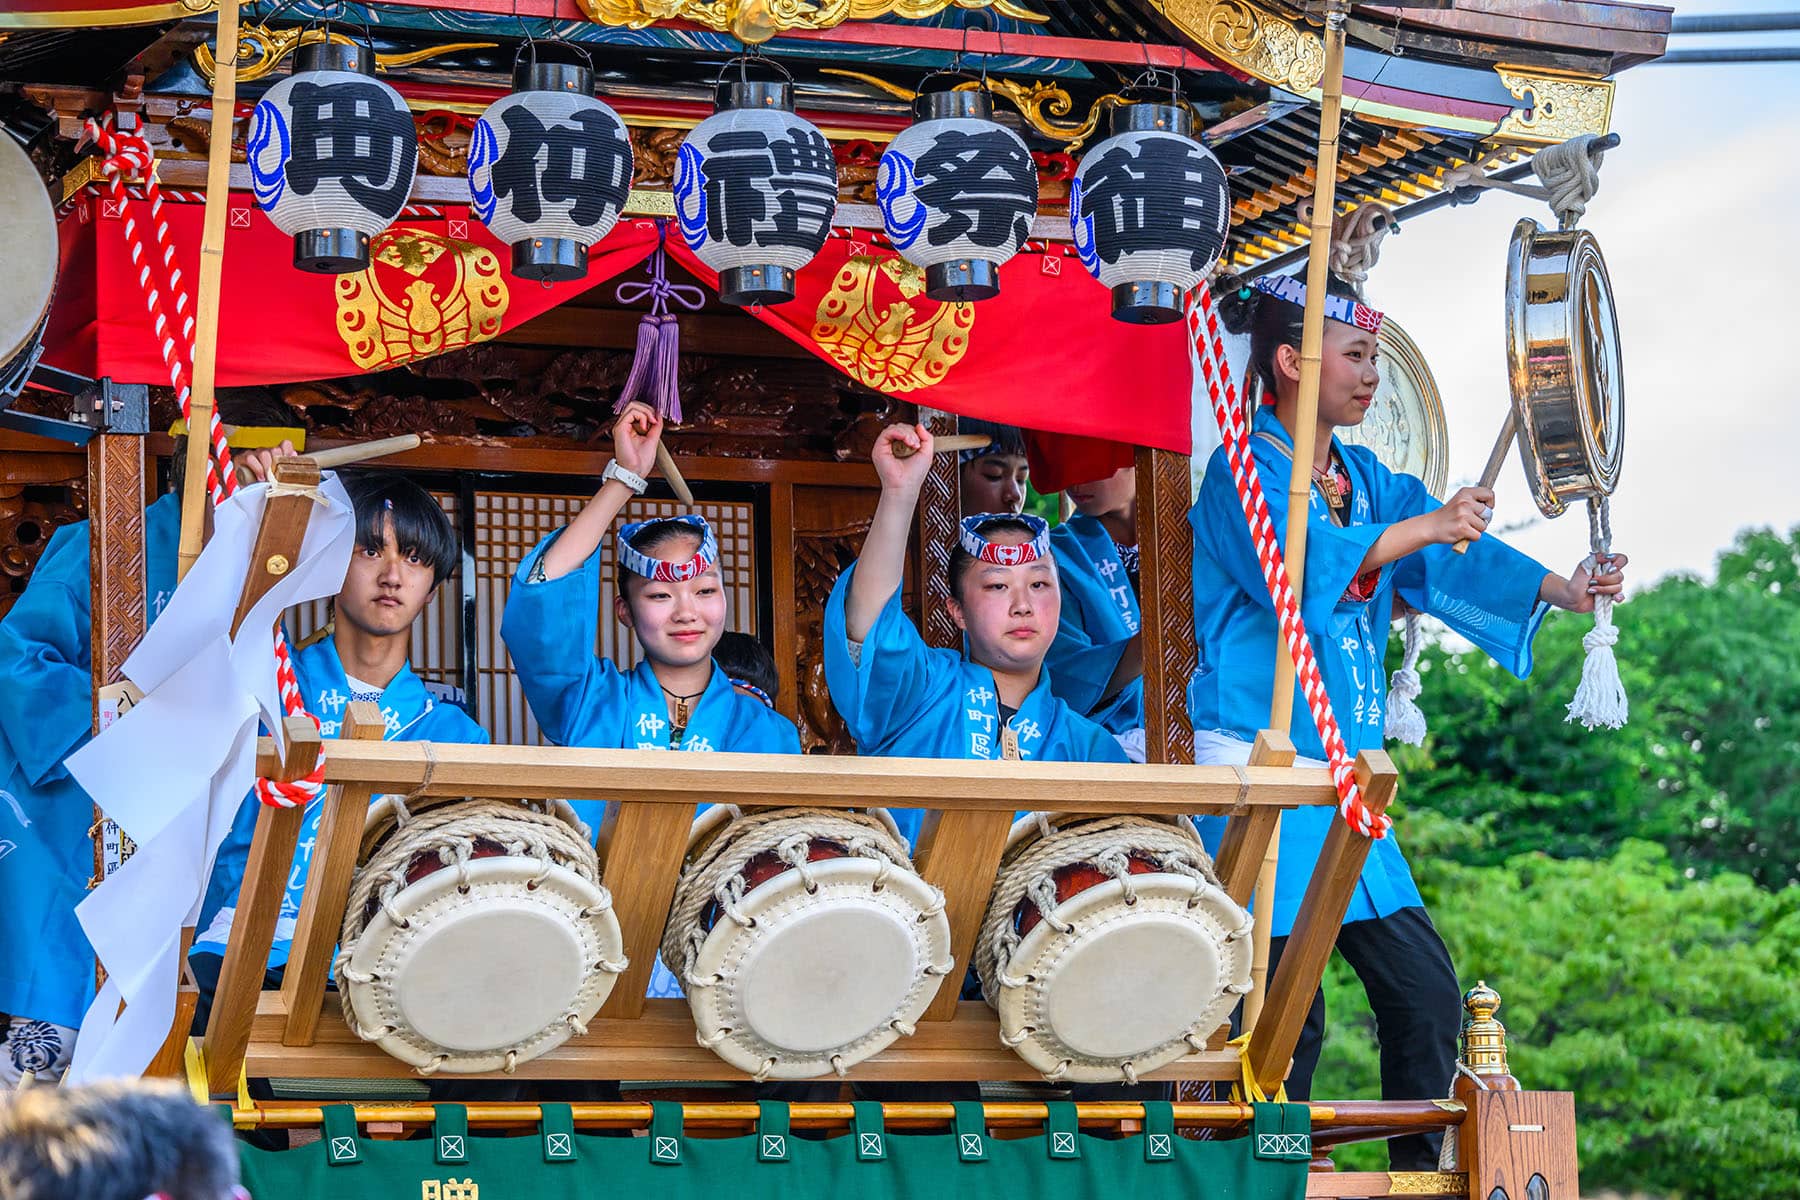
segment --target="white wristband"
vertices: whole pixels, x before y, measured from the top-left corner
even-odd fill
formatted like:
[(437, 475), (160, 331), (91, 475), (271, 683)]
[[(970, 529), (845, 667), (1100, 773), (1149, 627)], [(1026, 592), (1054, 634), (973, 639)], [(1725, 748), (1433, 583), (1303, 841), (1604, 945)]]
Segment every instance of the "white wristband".
[(617, 480), (632, 490), (635, 495), (642, 496), (649, 486), (647, 480), (622, 466), (616, 459), (609, 461), (602, 475), (602, 481)]

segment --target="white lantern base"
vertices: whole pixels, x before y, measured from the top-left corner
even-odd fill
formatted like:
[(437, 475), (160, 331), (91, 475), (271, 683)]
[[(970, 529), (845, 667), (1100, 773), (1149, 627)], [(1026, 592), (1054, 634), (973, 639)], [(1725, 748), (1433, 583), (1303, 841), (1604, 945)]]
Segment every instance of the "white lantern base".
[(929, 266), (926, 270), (926, 294), (929, 298), (943, 302), (972, 302), (990, 298), (1000, 293), (999, 265), (989, 260), (971, 259), (960, 259)]
[(542, 283), (567, 282), (584, 278), (588, 271), (588, 247), (572, 239), (560, 238), (528, 238), (512, 244), (512, 273), (518, 277)]
[(1131, 281), (1112, 287), (1112, 315), (1115, 319), (1132, 324), (1164, 324), (1176, 322), (1184, 318), (1182, 290), (1167, 281)]
[(366, 270), (369, 265), (369, 236), (349, 227), (302, 230), (294, 236), (293, 264), (297, 270), (322, 274), (345, 274)]
[(792, 300), (795, 295), (795, 272), (791, 268), (770, 264), (752, 264), (724, 269), (719, 274), (719, 293), (722, 301), (736, 306), (767, 305), (779, 304)]

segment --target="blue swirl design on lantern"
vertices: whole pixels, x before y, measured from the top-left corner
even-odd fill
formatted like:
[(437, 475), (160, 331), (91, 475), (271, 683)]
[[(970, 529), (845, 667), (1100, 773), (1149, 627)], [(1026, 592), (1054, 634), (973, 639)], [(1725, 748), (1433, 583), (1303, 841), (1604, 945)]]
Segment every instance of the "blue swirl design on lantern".
[(1082, 202), (1083, 190), (1082, 181), (1079, 175), (1072, 181), (1069, 202), (1069, 215), (1073, 242), (1081, 262), (1089, 272), (1097, 277), (1100, 269), (1100, 258), (1094, 236), (1094, 219), (1092, 213), (1084, 212)]
[[(250, 170), (254, 197), (259, 207), (266, 212), (272, 212), (286, 191), (285, 168), (291, 154), (290, 134), (280, 108), (266, 98), (256, 105), (253, 113), (252, 126), (246, 145), (246, 159)], [(265, 153), (278, 138), (279, 147), (273, 169), (264, 169), (262, 162)]]
[(690, 248), (697, 251), (707, 243), (707, 201), (705, 192), (706, 180), (702, 153), (691, 141), (684, 140), (678, 152), (673, 193), (676, 213), (683, 236)]
[(484, 115), (476, 122), (469, 147), (467, 169), (472, 201), (472, 209), (484, 224), (490, 224), (496, 210), (497, 202), (492, 182), (490, 169), (498, 157), (497, 133)]
[[(904, 251), (912, 245), (924, 230), (928, 214), (926, 207), (911, 196), (917, 182), (912, 158), (891, 148), (880, 157), (878, 168), (877, 197), (889, 240), (896, 250)], [(908, 200), (913, 204), (910, 214), (903, 219), (899, 214), (900, 203)]]

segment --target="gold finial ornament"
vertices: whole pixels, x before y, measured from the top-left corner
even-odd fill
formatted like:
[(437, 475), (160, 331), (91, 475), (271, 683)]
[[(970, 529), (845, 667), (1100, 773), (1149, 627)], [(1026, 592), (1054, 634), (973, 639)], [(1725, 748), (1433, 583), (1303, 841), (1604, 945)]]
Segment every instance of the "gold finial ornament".
[(1500, 995), (1483, 981), (1478, 981), (1477, 985), (1464, 994), (1463, 1003), (1467, 1015), (1463, 1023), (1460, 1048), (1462, 1063), (1479, 1076), (1510, 1075), (1507, 1059), (1506, 1029), (1494, 1016), (1502, 1002)]

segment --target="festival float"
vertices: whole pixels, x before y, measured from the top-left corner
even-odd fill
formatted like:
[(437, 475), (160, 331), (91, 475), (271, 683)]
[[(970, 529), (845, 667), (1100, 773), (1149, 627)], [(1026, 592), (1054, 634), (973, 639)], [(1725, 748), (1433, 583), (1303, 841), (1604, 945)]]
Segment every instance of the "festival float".
[[(1604, 554), (1623, 445), (1622, 371), (1612, 297), (1596, 236), (1579, 225), (1606, 151), (1615, 75), (1663, 53), (1670, 11), (1647, 4), (1284, 3), (1280, 0), (543, 0), (331, 5), (25, 0), (0, 15), (0, 246), (13, 280), (0, 331), (0, 614), (60, 524), (90, 520), (96, 740), (88, 748), (99, 985), (70, 1077), (180, 1076), (243, 1131), (295, 1130), (294, 1149), (244, 1151), (256, 1194), (454, 1197), (578, 1194), (609, 1180), (693, 1191), (1030, 1186), (1070, 1195), (1120, 1183), (1161, 1194), (1570, 1200), (1578, 1195), (1574, 1098), (1512, 1078), (1494, 989), (1471, 986), (1454, 1089), (1436, 1100), (1285, 1103), (1280, 1089), (1366, 855), (1402, 779), (1382, 752), (1345, 755), (1298, 615), (1303, 518), (1278, 551), (1258, 488), (1308, 495), (1308, 477), (1239, 481), (1283, 634), (1269, 724), (1246, 767), (1196, 765), (1184, 693), (1195, 663), (1187, 508), (1213, 446), (1245, 458), (1254, 385), (1216, 319), (1209, 285), (1304, 267), (1315, 365), (1327, 270), (1360, 285), (1391, 228), (1500, 187), (1549, 205), (1515, 231), (1492, 359), (1511, 384), (1486, 481), (1516, 444), (1545, 516), (1585, 502), (1591, 549)], [(1141, 524), (1145, 765), (858, 758), (823, 679), (824, 601), (868, 530), (877, 485), (868, 454), (884, 423), (918, 419), (954, 448), (961, 417), (1024, 427), (1040, 492), (1134, 466)], [(621, 397), (645, 399), (670, 423), (647, 513), (701, 512), (717, 532), (735, 629), (763, 641), (781, 668), (775, 707), (798, 725), (806, 756), (672, 755), (546, 745), (498, 635), (517, 560), (590, 494)], [(415, 628), (412, 664), (438, 698), (468, 710), (494, 745), (392, 742), (371, 704), (307, 713), (289, 656), (326, 627), (352, 530), (336, 467), (372, 460), (418, 479), (454, 518), (465, 558)], [(1422, 352), (1392, 318), (1381, 326), (1385, 378), (1359, 440), (1442, 495), (1449, 478), (1443, 405)], [(252, 783), (263, 800), (213, 1005), (198, 1028), (186, 956), (211, 854)], [(922, 496), (906, 603), (931, 645), (960, 647), (943, 572), (960, 514), (955, 454), (938, 454)], [(1249, 902), (1272, 885), (1282, 811), (1323, 804), (1339, 811), (1277, 968)], [(1448, 1134), (1438, 1173), (1334, 1171), (1335, 1146), (1439, 1128)], [(143, 508), (181, 474), (180, 588), (149, 594)], [(1593, 726), (1624, 720), (1603, 602), (1576, 713)], [(1286, 733), (1297, 677), (1332, 762), (1300, 768)], [(1174, 1082), (1175, 1100), (1071, 1099), (1067, 1084)], [(240, 486), (232, 454), (289, 439), (268, 485)], [(282, 919), (293, 947), (278, 987), (263, 968)], [(1185, 818), (1230, 817), (1215, 858)], [(688, 996), (646, 996), (659, 953)], [(910, 847), (881, 809), (927, 810)], [(310, 864), (297, 913), (280, 912), (295, 864)], [(602, 620), (600, 653), (628, 654), (623, 634)], [(866, 1099), (863, 1085), (910, 1083), (904, 1099)], [(592, 837), (569, 802), (606, 804)], [(592, 1081), (621, 1081), (620, 1100), (582, 1099)], [(1462, 964), (1503, 986), (1507, 963)], [(789, 1101), (771, 1083), (824, 1087)]]

